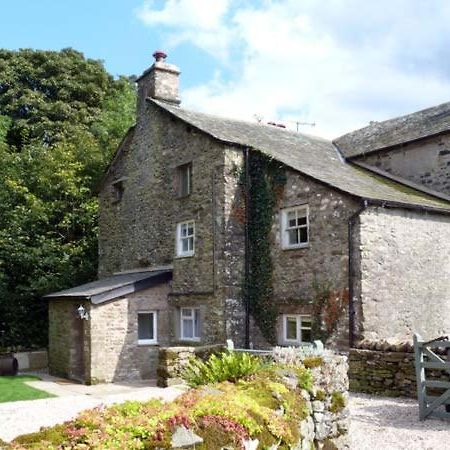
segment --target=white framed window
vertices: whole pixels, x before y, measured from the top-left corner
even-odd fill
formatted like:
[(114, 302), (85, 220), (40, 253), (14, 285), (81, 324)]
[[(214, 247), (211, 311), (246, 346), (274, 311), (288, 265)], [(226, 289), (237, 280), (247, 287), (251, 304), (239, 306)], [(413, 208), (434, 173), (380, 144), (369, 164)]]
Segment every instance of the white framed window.
[(193, 256), (195, 252), (195, 221), (188, 221), (177, 224), (177, 256)]
[(291, 344), (312, 343), (312, 320), (311, 316), (292, 314), (283, 315), (283, 339), (287, 344)]
[(282, 248), (287, 249), (296, 248), (300, 248), (308, 246), (309, 240), (309, 214), (308, 205), (304, 205), (281, 210), (281, 229), (282, 237), (281, 235)]
[(184, 164), (176, 168), (177, 176), (177, 193), (178, 197), (185, 197), (191, 194), (192, 190), (192, 163), (187, 163), (189, 164)]
[(200, 308), (181, 308), (180, 313), (180, 339), (185, 340), (200, 341)]
[(157, 344), (157, 311), (150, 311), (148, 312), (138, 312), (138, 344), (140, 345)]

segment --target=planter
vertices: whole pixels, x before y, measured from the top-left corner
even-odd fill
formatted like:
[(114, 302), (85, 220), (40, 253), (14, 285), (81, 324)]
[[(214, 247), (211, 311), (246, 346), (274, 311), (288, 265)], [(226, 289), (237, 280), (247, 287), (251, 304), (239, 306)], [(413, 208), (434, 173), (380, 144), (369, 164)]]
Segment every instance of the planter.
[(5, 354), (0, 354), (0, 376), (5, 376), (7, 375), (12, 376), (17, 375), (18, 369), (18, 362), (17, 360), (12, 353), (3, 353)]

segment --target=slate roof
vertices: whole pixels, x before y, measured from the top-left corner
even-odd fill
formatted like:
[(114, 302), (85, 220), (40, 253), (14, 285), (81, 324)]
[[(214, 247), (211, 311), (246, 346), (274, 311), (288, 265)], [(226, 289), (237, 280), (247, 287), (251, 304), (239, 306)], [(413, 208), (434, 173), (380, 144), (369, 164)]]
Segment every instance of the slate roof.
[(337, 138), (334, 143), (340, 150), (345, 157), (349, 158), (408, 142), (409, 142), (450, 131), (450, 101), (437, 106), (396, 118), (380, 122), (375, 122), (368, 126)]
[(350, 163), (345, 162), (332, 142), (324, 139), (286, 130), (278, 127), (229, 119), (192, 111), (173, 106), (153, 99), (148, 100), (188, 124), (222, 142), (249, 148), (257, 150), (283, 163), (292, 168), (339, 190), (360, 198), (381, 202), (388, 202), (399, 206), (405, 205), (428, 209), (433, 209), (450, 212), (450, 203), (379, 175)]
[(122, 296), (168, 281), (172, 275), (172, 269), (159, 270), (119, 274), (115, 275), (68, 289), (46, 295), (45, 298), (52, 299), (70, 299), (89, 300), (94, 304), (98, 304)]

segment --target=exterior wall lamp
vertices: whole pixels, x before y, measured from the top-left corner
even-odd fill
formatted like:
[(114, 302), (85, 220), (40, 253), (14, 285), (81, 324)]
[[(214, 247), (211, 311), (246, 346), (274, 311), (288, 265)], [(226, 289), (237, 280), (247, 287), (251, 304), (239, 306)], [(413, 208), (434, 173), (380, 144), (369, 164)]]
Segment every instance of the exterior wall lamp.
[(89, 315), (84, 306), (80, 304), (78, 308), (77, 309), (78, 317), (83, 320), (89, 320)]

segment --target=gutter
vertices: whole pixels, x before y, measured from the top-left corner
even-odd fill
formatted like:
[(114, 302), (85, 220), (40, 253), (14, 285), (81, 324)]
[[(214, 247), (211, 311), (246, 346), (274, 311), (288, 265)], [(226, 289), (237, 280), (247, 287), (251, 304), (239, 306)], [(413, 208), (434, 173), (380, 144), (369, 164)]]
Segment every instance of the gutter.
[(244, 293), (245, 315), (245, 348), (250, 348), (250, 303), (249, 290), (248, 288), (250, 280), (250, 250), (249, 227), (250, 192), (249, 160), (249, 148), (247, 147), (243, 149), (244, 159), (245, 181), (244, 189), (245, 191), (244, 195), (245, 205), (245, 247), (244, 266), (245, 264), (244, 273), (244, 281), (245, 289)]
[(352, 258), (354, 249), (353, 237), (353, 233), (354, 227), (362, 212), (366, 209), (368, 205), (368, 201), (365, 199), (360, 207), (356, 212), (352, 214), (348, 220), (348, 249), (349, 255), (348, 262), (348, 278), (349, 300), (349, 347), (352, 348), (354, 347), (355, 339), (355, 316), (356, 314), (354, 300), (354, 289), (353, 285), (354, 275), (354, 263)]

